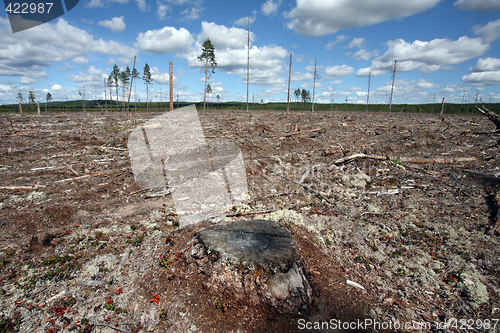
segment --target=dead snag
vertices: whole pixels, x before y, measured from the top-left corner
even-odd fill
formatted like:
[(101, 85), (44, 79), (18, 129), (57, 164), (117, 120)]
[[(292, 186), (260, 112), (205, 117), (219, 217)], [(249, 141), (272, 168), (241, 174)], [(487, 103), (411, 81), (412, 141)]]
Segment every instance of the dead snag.
[(500, 132), (500, 116), (489, 110), (483, 105), (482, 107), (475, 106), (475, 108), (476, 108), (482, 113), (491, 121), (495, 124), (496, 128), (495, 134), (496, 132)]

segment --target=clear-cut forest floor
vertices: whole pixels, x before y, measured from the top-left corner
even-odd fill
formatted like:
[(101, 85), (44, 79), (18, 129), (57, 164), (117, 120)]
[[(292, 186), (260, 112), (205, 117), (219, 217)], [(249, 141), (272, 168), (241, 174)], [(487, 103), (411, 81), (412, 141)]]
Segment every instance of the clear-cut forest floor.
[[(307, 313), (280, 315), (267, 308), (259, 308), (230, 294), (222, 298), (206, 287), (206, 277), (191, 263), (189, 241), (196, 231), (212, 223), (208, 222), (186, 230), (179, 230), (171, 196), (151, 198), (134, 183), (126, 142), (130, 131), (161, 112), (64, 113), (36, 115), (0, 114), (0, 331), (37, 332), (283, 332), (302, 331), (299, 323), (348, 322), (367, 319), (385, 323), (433, 324), (421, 331), (446, 331), (435, 323), (446, 323), (451, 332), (465, 327), (470, 331), (500, 331), (499, 235), (488, 228), (497, 221), (496, 186), (463, 170), (471, 170), (494, 176), (500, 173), (499, 136), (483, 134), (495, 128), (483, 115), (444, 115), (391, 113), (309, 112), (276, 112), (208, 111), (199, 113), (207, 141), (233, 141), (243, 151), (250, 198), (229, 212), (228, 220), (257, 218), (276, 220), (292, 234), (313, 289), (313, 303)], [(360, 153), (370, 158), (338, 159)], [(300, 131), (291, 132), (294, 123)]]

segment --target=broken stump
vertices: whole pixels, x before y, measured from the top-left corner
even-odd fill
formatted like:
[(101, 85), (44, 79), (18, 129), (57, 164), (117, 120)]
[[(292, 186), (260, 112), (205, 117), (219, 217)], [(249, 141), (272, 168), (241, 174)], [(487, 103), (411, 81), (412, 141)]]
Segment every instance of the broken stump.
[(191, 256), (196, 263), (199, 272), (208, 275), (208, 279), (204, 284), (208, 289), (216, 293), (218, 297), (243, 303), (269, 305), (280, 313), (296, 313), (300, 311), (306, 311), (311, 302), (312, 289), (305, 275), (302, 263), (290, 234), (276, 222), (262, 220), (253, 220), (247, 221), (242, 220), (234, 222), (220, 224), (204, 229), (194, 236)]

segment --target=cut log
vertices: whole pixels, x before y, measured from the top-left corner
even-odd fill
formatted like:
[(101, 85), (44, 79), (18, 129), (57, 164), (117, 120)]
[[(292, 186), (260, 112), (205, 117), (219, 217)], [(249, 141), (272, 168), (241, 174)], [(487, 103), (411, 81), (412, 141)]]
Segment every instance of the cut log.
[(476, 184), (486, 186), (495, 190), (500, 190), (500, 177), (493, 176), (486, 174), (481, 173), (476, 171), (463, 169), (463, 171), (468, 174), (467, 175), (467, 180)]
[(196, 234), (193, 240), (193, 247), (191, 251), (191, 257), (197, 266), (199, 272), (209, 276), (208, 280), (204, 283), (206, 287), (217, 295), (221, 299), (229, 299), (252, 305), (270, 306), (279, 313), (296, 313), (300, 311), (306, 311), (311, 303), (312, 289), (304, 273), (303, 265), (289, 233), (274, 221), (256, 220), (245, 221), (241, 220), (235, 222), (216, 225), (205, 229)]

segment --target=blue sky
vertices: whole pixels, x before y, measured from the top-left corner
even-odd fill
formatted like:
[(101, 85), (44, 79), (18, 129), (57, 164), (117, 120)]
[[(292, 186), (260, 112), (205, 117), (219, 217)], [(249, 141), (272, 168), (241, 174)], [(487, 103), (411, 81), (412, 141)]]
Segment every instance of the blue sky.
[[(22, 91), (25, 98), (31, 89), (41, 103), (49, 91), (55, 100), (77, 99), (85, 84), (86, 99), (104, 98), (103, 83), (115, 63), (123, 70), (127, 65), (132, 68), (134, 56), (137, 56), (136, 68), (142, 73), (146, 62), (152, 68), (153, 85), (150, 89), (150, 101), (165, 101), (168, 90), (168, 63), (172, 60), (174, 71), (174, 98), (183, 101), (203, 101), (203, 66), (196, 58), (201, 52), (201, 43), (208, 37), (214, 44), (218, 66), (210, 81), (213, 90), (211, 102), (218, 93), (223, 101), (246, 101), (247, 23), (250, 18), (251, 39), (250, 56), (250, 101), (286, 101), (290, 53), (293, 55), (291, 91), (298, 88), (313, 91), (314, 61), (317, 57), (316, 102), (333, 102), (367, 103), (368, 75), (371, 69), (370, 104), (385, 103), (391, 90), (392, 76), (390, 65), (397, 60), (393, 103), (421, 103), (440, 102), (443, 97), (449, 102), (474, 102), (477, 94), (485, 102), (500, 102), (500, 0), (297, 0), (227, 1), (177, 0), (81, 0), (74, 9), (57, 19), (34, 28), (13, 34), (6, 13), (0, 14), (0, 104), (15, 103), (18, 92)], [(139, 80), (136, 86), (138, 100), (146, 101), (145, 81)]]

